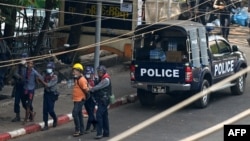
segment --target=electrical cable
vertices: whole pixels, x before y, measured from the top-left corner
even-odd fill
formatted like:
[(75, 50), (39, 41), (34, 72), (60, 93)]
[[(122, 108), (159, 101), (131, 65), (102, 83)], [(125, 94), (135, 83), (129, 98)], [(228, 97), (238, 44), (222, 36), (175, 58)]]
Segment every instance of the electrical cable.
[[(46, 58), (50, 58), (51, 56), (55, 56), (68, 53), (71, 52), (77, 51), (88, 48), (95, 47), (97, 44), (102, 45), (110, 43), (112, 43), (124, 40), (131, 38), (131, 37), (120, 39), (118, 38), (122, 38), (124, 36), (130, 35), (138, 31), (133, 31), (126, 33), (119, 36), (102, 41), (100, 43), (96, 43), (81, 47), (79, 47), (76, 49), (75, 49), (68, 51), (64, 51), (55, 53), (51, 53), (48, 57), (48, 54), (36, 56), (34, 56), (27, 59), (32, 59), (33, 61), (38, 60), (44, 59)], [(22, 59), (11, 59), (13, 60), (4, 61), (0, 61), (0, 65), (1, 63), (5, 63), (8, 62), (13, 64), (4, 65), (0, 66), (1, 67), (11, 66), (14, 65), (19, 64), (19, 62), (15, 63), (11, 63), (14, 61), (19, 61)], [(146, 28), (158, 23), (161, 22), (166, 21), (164, 20), (157, 22), (145, 27)], [(154, 31), (156, 31), (161, 30), (166, 28), (170, 28), (168, 27), (163, 27), (165, 28), (161, 28)], [(209, 12), (208, 13), (211, 13), (218, 10), (215, 10), (217, 9), (213, 10)], [(152, 31), (148, 32), (142, 33), (144, 34), (152, 32)], [(176, 25), (183, 23), (184, 22), (179, 22), (181, 23), (177, 23)], [(187, 10), (185, 11), (181, 12), (183, 13), (189, 11)], [(198, 16), (202, 16), (206, 14), (208, 14), (206, 13)], [(69, 26), (65, 26), (62, 28), (64, 28)], [(193, 18), (189, 19), (189, 20), (193, 20), (191, 19)], [(229, 6), (231, 5), (226, 5)], [(83, 23), (78, 23), (81, 24)], [(139, 29), (142, 30), (144, 29)], [(136, 35), (139, 36), (141, 35)], [(70, 26), (72, 26), (71, 24)]]

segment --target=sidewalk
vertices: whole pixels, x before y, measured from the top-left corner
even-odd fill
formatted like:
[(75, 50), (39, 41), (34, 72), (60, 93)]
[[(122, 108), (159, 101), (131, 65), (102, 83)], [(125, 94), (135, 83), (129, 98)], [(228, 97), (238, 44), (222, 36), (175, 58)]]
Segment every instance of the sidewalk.
[[(36, 113), (35, 122), (29, 122), (24, 125), (20, 122), (11, 122), (11, 120), (15, 115), (13, 109), (14, 99), (1, 100), (0, 107), (0, 141), (6, 141), (12, 138), (15, 138), (23, 135), (28, 134), (39, 131), (43, 128), (44, 124), (42, 121), (42, 109), (43, 93), (43, 89), (41, 88), (36, 90), (35, 94), (34, 103), (34, 110)], [(66, 123), (70, 122), (72, 119), (71, 111), (73, 106), (71, 96), (71, 92), (72, 88), (67, 88), (67, 84), (59, 84), (59, 89), (61, 94), (58, 100), (55, 105), (55, 110), (57, 114), (58, 118), (58, 124), (59, 126)], [(127, 69), (122, 64), (117, 66), (108, 68), (108, 72), (110, 73), (113, 84), (118, 83), (120, 80), (119, 75), (125, 77), (129, 77)], [(128, 95), (128, 92), (134, 91), (131, 87), (131, 91), (126, 92), (122, 93), (115, 93), (116, 98), (116, 102), (110, 106), (111, 109), (130, 102), (133, 102), (137, 99), (135, 94)], [(6, 86), (2, 92), (3, 93), (10, 93), (13, 87), (9, 86)], [(24, 117), (24, 111), (21, 106), (21, 114), (22, 120)], [(83, 110), (84, 117), (87, 117), (85, 110)], [(51, 126), (53, 121), (51, 119), (48, 124)]]
[[(230, 33), (228, 39), (231, 44), (236, 45), (240, 48), (241, 47), (250, 47), (250, 45), (248, 43), (247, 39), (250, 38), (250, 28), (241, 26), (235, 24), (231, 24), (233, 25), (230, 25)], [(219, 34), (220, 32), (220, 27), (216, 27), (211, 33), (212, 34)]]

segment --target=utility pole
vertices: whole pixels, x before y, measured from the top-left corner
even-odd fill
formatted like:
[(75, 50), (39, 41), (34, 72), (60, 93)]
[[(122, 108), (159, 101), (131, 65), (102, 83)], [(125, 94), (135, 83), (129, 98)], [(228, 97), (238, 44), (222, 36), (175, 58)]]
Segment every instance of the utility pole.
[(95, 46), (94, 62), (94, 66), (95, 72), (96, 74), (96, 69), (99, 65), (100, 55), (100, 46), (101, 38), (100, 40), (101, 32), (101, 21), (102, 11), (101, 13), (102, 9), (102, 2), (101, 0), (97, 0), (97, 7), (96, 11), (97, 15), (96, 18), (96, 25), (95, 38), (96, 48)]
[[(100, 59), (100, 50), (101, 34), (101, 24), (102, 18), (101, 20), (102, 14), (102, 1), (104, 0), (97, 0), (96, 19), (96, 24), (95, 39), (95, 46), (96, 44), (95, 48), (94, 61), (94, 66), (95, 72), (96, 74), (96, 69), (100, 64), (99, 65)], [(115, 0), (110, 0), (110, 2), (123, 3), (123, 0), (117, 1), (119, 0), (113, 1)], [(106, 2), (108, 2), (107, 0)]]

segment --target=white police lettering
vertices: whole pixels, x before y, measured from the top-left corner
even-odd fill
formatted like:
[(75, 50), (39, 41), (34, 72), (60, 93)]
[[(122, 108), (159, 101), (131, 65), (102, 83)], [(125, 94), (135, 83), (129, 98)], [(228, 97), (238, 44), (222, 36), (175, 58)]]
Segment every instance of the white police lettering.
[(142, 76), (146, 75), (150, 77), (179, 77), (179, 70), (173, 69), (175, 70), (167, 69), (151, 69), (141, 68), (140, 76)]
[(234, 60), (230, 60), (230, 61), (223, 62), (221, 63), (215, 64), (215, 67), (214, 76), (221, 75), (222, 75), (229, 72), (233, 72), (234, 68)]

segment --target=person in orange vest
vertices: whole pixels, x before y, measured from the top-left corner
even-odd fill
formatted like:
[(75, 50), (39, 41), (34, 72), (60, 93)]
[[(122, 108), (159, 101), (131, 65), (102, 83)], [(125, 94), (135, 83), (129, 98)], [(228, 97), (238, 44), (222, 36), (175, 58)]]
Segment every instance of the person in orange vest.
[(75, 63), (77, 64), (74, 64), (72, 69), (72, 73), (74, 77), (74, 85), (72, 95), (72, 99), (74, 103), (72, 114), (74, 122), (75, 127), (75, 131), (73, 135), (75, 137), (77, 137), (84, 134), (84, 126), (83, 117), (82, 108), (84, 104), (87, 99), (87, 96), (89, 91), (88, 84), (87, 80), (83, 76), (83, 72), (84, 68), (83, 67), (80, 63)]

